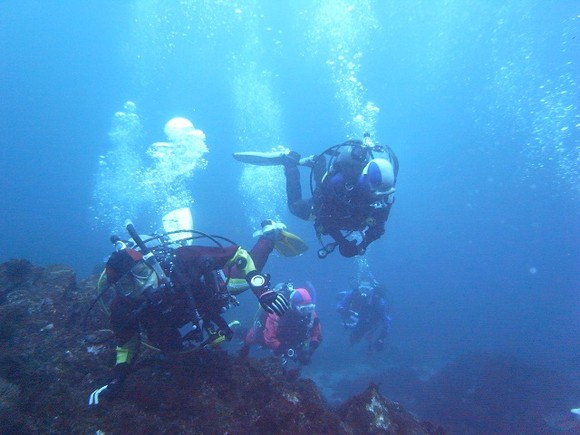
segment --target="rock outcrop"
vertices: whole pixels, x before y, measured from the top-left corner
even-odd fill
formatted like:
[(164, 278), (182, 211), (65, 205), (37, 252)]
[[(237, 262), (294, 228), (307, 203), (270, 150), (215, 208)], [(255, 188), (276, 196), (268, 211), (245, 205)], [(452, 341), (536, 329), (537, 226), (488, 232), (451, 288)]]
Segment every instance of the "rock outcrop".
[(118, 433), (193, 434), (197, 433), (284, 434), (310, 433), (315, 434), (435, 434), (443, 431), (417, 421), (399, 405), (383, 397), (375, 386), (349, 400), (336, 411), (329, 407), (314, 382), (308, 379), (288, 380), (277, 362), (271, 360), (239, 359), (219, 350), (196, 350), (169, 360), (161, 360), (156, 352), (146, 351), (141, 355), (136, 373), (129, 378), (121, 397), (103, 401), (99, 406), (89, 408), (87, 402), (90, 392), (108, 382), (114, 362), (114, 345), (107, 338), (111, 333), (100, 328), (108, 324), (106, 315), (98, 308), (85, 315), (95, 298), (96, 275), (77, 283), (74, 271), (65, 265), (52, 265), (45, 268), (35, 266), (24, 260), (12, 260), (0, 265), (0, 427), (2, 433)]

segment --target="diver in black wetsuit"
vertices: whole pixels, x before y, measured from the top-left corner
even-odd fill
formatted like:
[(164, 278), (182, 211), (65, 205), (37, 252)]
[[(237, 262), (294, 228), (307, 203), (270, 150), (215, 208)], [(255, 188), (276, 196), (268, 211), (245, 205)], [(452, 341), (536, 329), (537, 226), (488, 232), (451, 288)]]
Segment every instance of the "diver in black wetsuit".
[[(328, 235), (335, 239), (333, 243), (326, 244), (318, 253), (320, 258), (325, 258), (337, 245), (342, 256), (349, 257), (364, 254), (369, 244), (381, 237), (393, 203), (399, 165), (397, 157), (390, 147), (382, 145), (375, 145), (366, 134), (363, 141), (350, 140), (330, 148), (320, 154), (301, 159), (299, 154), (289, 150), (269, 153), (249, 152), (234, 153), (234, 158), (247, 163), (259, 165), (283, 165), (286, 178), (287, 199), (289, 210), (298, 217), (305, 220), (314, 220), (316, 234), (321, 241), (321, 235)], [(312, 198), (303, 199), (300, 179), (299, 166), (312, 167), (311, 182)], [(355, 232), (360, 232), (362, 240), (358, 241), (348, 237)]]

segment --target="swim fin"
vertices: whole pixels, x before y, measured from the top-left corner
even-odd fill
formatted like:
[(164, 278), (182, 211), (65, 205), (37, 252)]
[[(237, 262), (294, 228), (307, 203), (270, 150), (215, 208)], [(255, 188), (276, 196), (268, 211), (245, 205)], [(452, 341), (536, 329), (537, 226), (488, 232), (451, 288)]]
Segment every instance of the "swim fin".
[(280, 232), (280, 239), (275, 242), (274, 249), (280, 254), (284, 256), (289, 257), (298, 256), (304, 253), (308, 249), (308, 245), (298, 236), (287, 231), (283, 229)]
[(261, 222), (262, 229), (254, 232), (252, 237), (263, 236), (274, 241), (274, 249), (283, 256), (291, 257), (300, 255), (305, 252), (308, 248), (307, 244), (302, 239), (296, 235), (286, 231), (286, 225), (280, 222), (276, 222), (269, 219)]
[(262, 166), (272, 166), (288, 164), (294, 162), (297, 164), (300, 159), (300, 155), (292, 151), (276, 151), (272, 152), (238, 152), (233, 154), (233, 158), (244, 163)]

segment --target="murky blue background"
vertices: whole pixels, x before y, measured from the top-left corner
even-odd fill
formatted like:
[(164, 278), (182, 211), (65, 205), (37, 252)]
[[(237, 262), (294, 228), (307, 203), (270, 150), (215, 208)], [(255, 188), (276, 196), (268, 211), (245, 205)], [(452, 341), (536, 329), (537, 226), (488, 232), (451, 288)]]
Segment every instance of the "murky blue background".
[[(164, 197), (146, 190), (155, 180), (147, 150), (152, 143), (166, 140), (162, 127), (174, 116), (186, 117), (206, 134), (207, 162), (181, 178), (174, 189), (191, 199), (196, 229), (223, 235), (251, 248), (251, 235), (263, 218), (279, 218), (309, 243), (312, 249), (300, 258), (271, 257), (267, 268), (276, 280), (313, 281), (326, 338), (310, 371), (331, 389), (336, 378), (353, 376), (354, 366), (367, 371), (406, 366), (424, 380), (457, 357), (471, 351), (488, 351), (578, 377), (580, 362), (579, 198), (580, 94), (580, 5), (573, 1), (378, 1), (111, 1), (24, 1), (4, 1), (0, 6), (0, 191), (2, 195), (0, 261), (24, 257), (36, 264), (65, 263), (73, 266), (81, 279), (99, 268), (111, 249), (108, 238), (111, 233), (122, 233), (122, 222), (128, 217), (144, 232), (159, 229)], [(323, 261), (316, 259), (317, 242), (311, 225), (287, 213), (283, 178), (281, 168), (246, 168), (231, 158), (231, 152), (286, 146), (307, 155), (366, 132), (394, 149), (401, 162), (396, 201), (384, 237), (370, 248), (364, 261), (332, 256)], [(393, 321), (389, 349), (378, 357), (348, 347), (334, 310), (335, 294), (347, 287), (349, 278), (366, 269), (389, 288)], [(137, 126), (117, 121), (127, 100), (136, 103)], [(566, 394), (546, 401), (546, 409), (580, 405)], [(250, 319), (255, 303), (248, 294), (237, 316)], [(412, 410), (413, 399), (402, 402)]]

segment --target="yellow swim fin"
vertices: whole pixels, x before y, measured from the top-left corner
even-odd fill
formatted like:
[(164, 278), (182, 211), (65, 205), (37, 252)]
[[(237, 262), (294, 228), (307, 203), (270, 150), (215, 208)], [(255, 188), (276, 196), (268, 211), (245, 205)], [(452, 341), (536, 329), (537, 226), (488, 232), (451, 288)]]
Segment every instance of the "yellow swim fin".
[(280, 240), (277, 240), (275, 243), (274, 249), (279, 253), (284, 256), (289, 257), (298, 256), (304, 253), (308, 249), (308, 245), (298, 236), (287, 231), (283, 229), (280, 232)]

